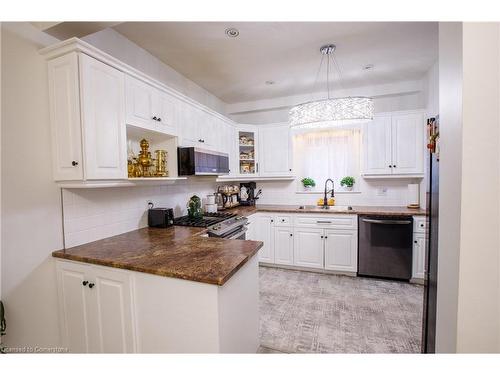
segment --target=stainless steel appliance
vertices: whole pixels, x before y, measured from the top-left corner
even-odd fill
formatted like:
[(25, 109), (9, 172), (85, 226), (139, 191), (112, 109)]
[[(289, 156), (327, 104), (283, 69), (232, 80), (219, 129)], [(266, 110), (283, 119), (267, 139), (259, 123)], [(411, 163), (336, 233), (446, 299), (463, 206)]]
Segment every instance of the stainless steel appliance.
[(178, 176), (205, 175), (220, 175), (229, 173), (229, 158), (228, 154), (219, 152), (192, 147), (178, 147)]
[(178, 217), (174, 219), (174, 225), (182, 226), (201, 227), (205, 227), (205, 228), (236, 216), (236, 214), (230, 213), (222, 213), (216, 212), (218, 213), (205, 213), (200, 217), (190, 217), (189, 215)]
[(246, 217), (241, 216), (231, 213), (206, 213), (200, 218), (191, 218), (188, 216), (184, 216), (174, 219), (174, 225), (198, 227), (206, 227), (208, 236), (213, 237), (229, 239), (245, 239), (245, 234), (247, 230), (248, 220)]
[(214, 225), (208, 227), (208, 233), (209, 237), (215, 237), (229, 239), (236, 239), (245, 240), (247, 228), (248, 220), (246, 217), (240, 216), (236, 216), (229, 219), (223, 221)]
[(148, 227), (155, 227), (164, 228), (172, 226), (174, 222), (174, 216), (172, 208), (155, 208), (151, 207), (148, 211)]
[(412, 269), (412, 252), (413, 220), (411, 216), (386, 216), (360, 215), (358, 218), (358, 275), (407, 280), (411, 279)]

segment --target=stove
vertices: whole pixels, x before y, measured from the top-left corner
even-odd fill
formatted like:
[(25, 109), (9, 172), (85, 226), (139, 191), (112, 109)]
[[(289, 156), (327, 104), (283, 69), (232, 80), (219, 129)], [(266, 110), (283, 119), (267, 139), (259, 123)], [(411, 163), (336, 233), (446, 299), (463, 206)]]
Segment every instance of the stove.
[(209, 237), (214, 237), (230, 239), (240, 239), (244, 240), (247, 229), (248, 219), (242, 216), (235, 216), (218, 223), (208, 227), (208, 230), (207, 230)]
[(191, 218), (188, 216), (179, 217), (174, 219), (174, 225), (182, 226), (199, 227), (207, 228), (208, 237), (213, 237), (231, 239), (245, 239), (245, 234), (247, 230), (248, 218), (229, 213), (205, 213), (201, 218)]
[(191, 218), (187, 215), (182, 217), (174, 218), (174, 225), (196, 227), (202, 227), (206, 228), (213, 225), (236, 216), (236, 214), (226, 213), (204, 213), (203, 217), (197, 218)]

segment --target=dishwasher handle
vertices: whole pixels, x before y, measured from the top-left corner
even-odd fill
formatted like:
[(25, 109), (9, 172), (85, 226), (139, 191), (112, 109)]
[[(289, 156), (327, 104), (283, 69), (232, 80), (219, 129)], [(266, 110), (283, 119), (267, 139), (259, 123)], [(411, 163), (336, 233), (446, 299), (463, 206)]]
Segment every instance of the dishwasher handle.
[(378, 224), (389, 225), (406, 225), (411, 224), (411, 220), (386, 220), (380, 219), (382, 220), (374, 219), (364, 219), (363, 217), (362, 221), (368, 223)]

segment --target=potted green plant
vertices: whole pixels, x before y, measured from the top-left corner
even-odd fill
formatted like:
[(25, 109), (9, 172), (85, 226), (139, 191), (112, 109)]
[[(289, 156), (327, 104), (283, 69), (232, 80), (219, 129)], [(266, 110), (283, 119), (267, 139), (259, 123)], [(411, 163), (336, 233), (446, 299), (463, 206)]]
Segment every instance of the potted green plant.
[(316, 186), (316, 185), (315, 181), (311, 178), (307, 177), (301, 180), (302, 183), (305, 191), (309, 191), (313, 189), (312, 188)]
[(354, 177), (350, 176), (346, 176), (341, 180), (340, 185), (346, 189), (344, 190), (351, 191), (353, 190), (353, 186), (355, 182), (355, 181)]

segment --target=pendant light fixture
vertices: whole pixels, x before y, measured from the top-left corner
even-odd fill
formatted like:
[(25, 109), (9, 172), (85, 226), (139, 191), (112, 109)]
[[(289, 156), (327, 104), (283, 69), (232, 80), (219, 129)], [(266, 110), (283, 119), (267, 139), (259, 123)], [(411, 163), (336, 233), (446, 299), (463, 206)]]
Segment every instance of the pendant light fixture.
[(327, 98), (300, 104), (291, 108), (289, 115), (289, 123), (292, 128), (297, 129), (307, 129), (330, 128), (338, 126), (364, 123), (373, 120), (373, 99), (359, 96), (351, 97), (330, 98), (330, 66), (332, 62), (337, 71), (340, 83), (341, 79), (341, 73), (336, 60), (333, 55), (336, 48), (334, 44), (321, 46), (320, 51), (322, 56), (318, 72), (319, 76), (325, 55), (327, 59), (326, 73), (327, 75)]

